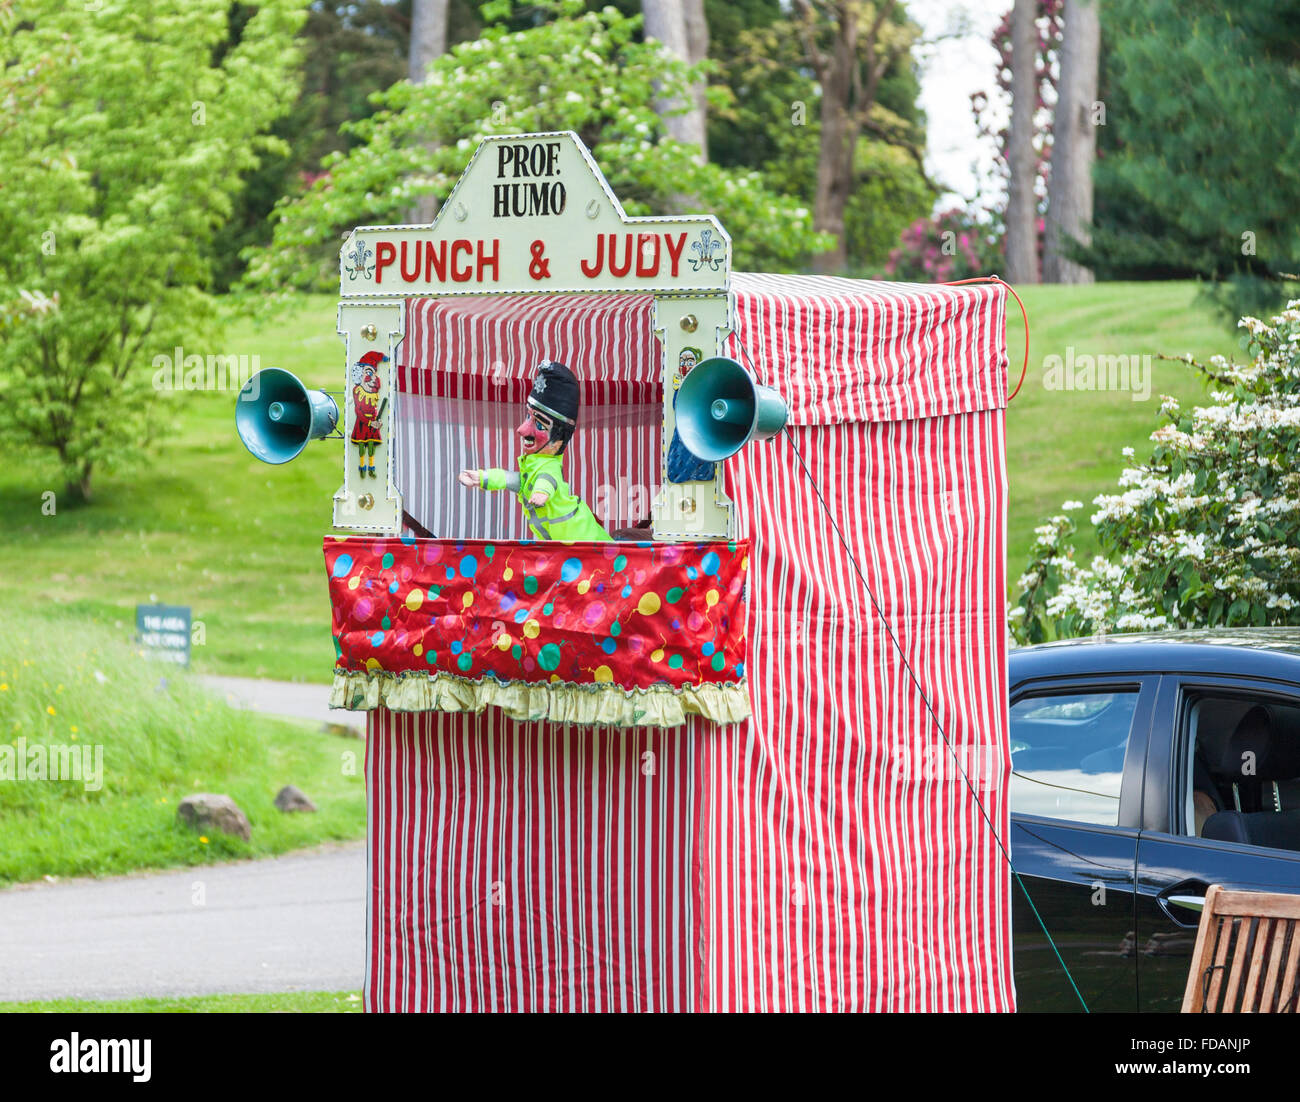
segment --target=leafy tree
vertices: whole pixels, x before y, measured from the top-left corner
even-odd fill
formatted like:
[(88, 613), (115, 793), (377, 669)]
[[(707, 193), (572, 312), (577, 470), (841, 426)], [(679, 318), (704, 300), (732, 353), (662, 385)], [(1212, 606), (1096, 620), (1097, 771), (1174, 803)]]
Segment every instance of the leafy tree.
[[(0, 346), (0, 414), (12, 450), (51, 449), (58, 458), (72, 500), (88, 499), (95, 470), (132, 456), (154, 433), (151, 357), (195, 338), (213, 318), (207, 245), (228, 217), (241, 174), (257, 163), (259, 151), (274, 144), (264, 132), (296, 95), (293, 38), (303, 18), (304, 0), (263, 0), (250, 15), (225, 0), (110, 0), (91, 6), (55, 0), (19, 0), (5, 8), (0, 23), (0, 74), (42, 69), (41, 83), (0, 121), (0, 302), (13, 302), (24, 290), (58, 304), (25, 318)], [(243, 24), (236, 40), (229, 33), (235, 17)]]
[(305, 185), (325, 155), (348, 145), (338, 128), (345, 122), (365, 117), (375, 109), (367, 102), (370, 95), (404, 76), (410, 13), (403, 17), (402, 6), (376, 0), (362, 0), (358, 3), (312, 5), (297, 38), (302, 56), (301, 90), (293, 106), (271, 125), (271, 134), (283, 141), (278, 153), (268, 153), (246, 174), (227, 230), (212, 242), (215, 288), (226, 291), (242, 274), (245, 266), (240, 253), (250, 246), (267, 243), (271, 237), (268, 217), (280, 197)]
[(1198, 278), (1231, 282), (1218, 298), (1233, 314), (1273, 308), (1285, 292), (1281, 273), (1300, 271), (1300, 125), (1293, 103), (1300, 85), (1300, 43), (1293, 30), (1300, 21), (1300, 0), (1276, 0), (1268, 5), (1245, 0), (1109, 0), (1104, 8), (1101, 98), (1106, 105), (1106, 125), (1100, 129), (1093, 244), (1077, 254), (1103, 279)]
[[(726, 6), (712, 40), (718, 52), (720, 82), (729, 94), (710, 117), (711, 156), (718, 164), (758, 169), (775, 189), (811, 208), (816, 194), (821, 144), (821, 104), (819, 88), (805, 62), (804, 47), (775, 0), (751, 0), (748, 5)], [(917, 106), (919, 84), (909, 59), (895, 64), (880, 82), (877, 98), (880, 109), (901, 122), (895, 131), (902, 141), (886, 140), (869, 131), (856, 141), (852, 190), (844, 212), (845, 269), (852, 273), (876, 274), (883, 268), (903, 229), (928, 214), (936, 193), (921, 168), (920, 155), (924, 120)], [(811, 263), (810, 255), (801, 259), (802, 266)]]
[[(1133, 464), (1121, 474), (1117, 492), (1096, 497), (1091, 521), (1103, 553), (1086, 566), (1077, 562), (1069, 537), (1078, 529), (1068, 513), (1083, 507), (1072, 501), (1037, 529), (1035, 557), (1018, 583), (1021, 595), (1012, 615), (1013, 630), (1022, 643), (1069, 635), (1175, 627), (1300, 624), (1300, 307), (1297, 299), (1268, 323), (1249, 316), (1241, 320), (1255, 358), (1248, 364), (1234, 364), (1216, 356), (1208, 366), (1188, 361), (1213, 387), (1212, 404), (1183, 411), (1172, 397), (1162, 401), (1163, 424), (1151, 434), (1151, 452), (1140, 464), (1132, 447), (1123, 451)], [(1096, 371), (1109, 371), (1099, 356)]]
[(710, 32), (709, 55), (716, 65), (711, 80), (719, 94), (708, 118), (709, 157), (724, 166), (761, 168), (778, 154), (770, 133), (789, 126), (792, 100), (806, 96), (812, 85), (806, 73), (798, 72), (799, 55), (788, 55), (795, 67), (788, 69), (770, 65), (760, 72), (754, 38), (766, 42), (762, 32), (783, 18), (779, 0), (708, 0), (705, 7)]
[[(244, 250), (268, 244), (272, 235), (271, 212), (282, 197), (302, 191), (319, 173), (320, 161), (330, 153), (351, 148), (357, 141), (343, 126), (371, 115), (377, 108), (370, 98), (407, 75), (412, 17), (412, 0), (314, 0), (297, 38), (302, 57), (301, 90), (292, 108), (273, 124), (271, 134), (282, 140), (281, 152), (263, 155), (260, 164), (245, 175), (245, 185), (235, 199), (235, 209), (226, 231), (213, 242), (214, 282), (218, 290), (227, 290), (245, 271)], [(476, 38), (483, 28), (475, 0), (451, 0), (448, 6), (448, 36), (451, 43)]]
[[(400, 82), (377, 98), (379, 113), (347, 128), (360, 142), (353, 150), (326, 158), (323, 174), (303, 196), (279, 205), (273, 246), (250, 255), (247, 289), (280, 295), (295, 288), (332, 286), (337, 278), (337, 249), (321, 260), (321, 243), (337, 246), (339, 233), (355, 225), (397, 220), (426, 189), (444, 201), (477, 142), (485, 135), (572, 129), (582, 138), (631, 214), (664, 211), (680, 196), (690, 196), (696, 209), (716, 213), (735, 239), (737, 266), (789, 267), (822, 239), (812, 233), (810, 212), (769, 189), (759, 174), (697, 163), (695, 147), (667, 138), (651, 103), (657, 96), (689, 102), (688, 89), (700, 72), (667, 54), (657, 43), (639, 40), (640, 16), (627, 16), (610, 6), (591, 13), (575, 0), (534, 5), (554, 17), (521, 32), (490, 25), (479, 39), (457, 45), (434, 63), (423, 86)], [(485, 18), (503, 19), (513, 11), (507, 3), (484, 6)]]
[[(805, 60), (820, 87), (817, 182), (814, 198), (814, 224), (818, 230), (835, 236), (835, 245), (814, 257), (814, 268), (827, 272), (843, 272), (847, 262), (846, 211), (856, 185), (857, 145), (864, 132), (911, 151), (920, 167), (924, 128), (916, 124), (916, 92), (920, 90), (910, 52), (920, 33), (898, 0), (794, 0), (792, 26), (802, 46)], [(906, 86), (912, 94), (901, 106), (896, 93)]]
[(709, 114), (710, 158), (723, 166), (759, 169), (769, 176), (774, 186), (811, 204), (817, 164), (817, 135), (808, 129), (818, 125), (818, 89), (811, 73), (804, 64), (803, 51), (776, 2), (769, 7), (755, 1), (748, 9), (727, 5), (715, 16), (715, 7), (709, 7), (710, 20), (724, 19), (725, 32), (715, 31), (711, 39), (717, 70), (713, 76), (719, 103)]
[[(845, 229), (848, 274), (869, 278), (879, 278), (910, 227), (931, 212), (937, 193), (935, 187), (921, 171), (911, 153), (886, 141), (860, 141), (857, 155), (856, 186), (846, 208)], [(995, 268), (987, 265), (979, 274), (986, 274)]]
[[(66, 39), (52, 45), (26, 66), (9, 65), (0, 68), (0, 101), (6, 110), (0, 116), (0, 149), (7, 136), (11, 141), (22, 120), (35, 112), (51, 96), (50, 78), (75, 62), (77, 55), (71, 41)], [(51, 297), (43, 291), (11, 283), (0, 285), (0, 337), (6, 336), (27, 320), (50, 313), (58, 308), (58, 293)], [(12, 34), (17, 23), (14, 0), (0, 0), (0, 35)], [(6, 183), (0, 178), (0, 204), (15, 197), (5, 195)], [(52, 171), (61, 167), (55, 162), (48, 166)]]

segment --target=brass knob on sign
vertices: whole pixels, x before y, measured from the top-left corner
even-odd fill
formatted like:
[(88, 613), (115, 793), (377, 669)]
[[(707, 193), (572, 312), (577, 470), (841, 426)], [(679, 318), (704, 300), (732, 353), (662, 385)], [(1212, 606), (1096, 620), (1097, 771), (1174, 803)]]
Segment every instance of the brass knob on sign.
[(685, 314), (680, 319), (680, 325), (683, 330), (689, 333), (695, 332), (698, 327), (698, 320), (694, 314)]
[(372, 343), (376, 341), (378, 334), (377, 327), (373, 324), (366, 324), (360, 330), (362, 337), (366, 340)]
[(374, 505), (374, 498), (372, 494), (367, 493), (358, 498), (358, 504), (361, 509), (366, 510), (372, 509)]

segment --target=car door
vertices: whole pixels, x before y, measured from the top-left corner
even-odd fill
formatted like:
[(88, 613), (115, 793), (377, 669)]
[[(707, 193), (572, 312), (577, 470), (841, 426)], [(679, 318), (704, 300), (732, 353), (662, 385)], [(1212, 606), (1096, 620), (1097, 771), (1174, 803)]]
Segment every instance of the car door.
[(1134, 1011), (1137, 1003), (1134, 910), (1134, 887), (1140, 819), (1142, 769), (1159, 676), (1096, 676), (1031, 680), (1013, 685), (1010, 699), (1012, 858), (1021, 883), (1013, 881), (1014, 965), (1018, 1005), (1022, 1011), (1080, 1011), (1084, 1002), (1090, 1011)]
[(1199, 902), (1209, 885), (1217, 882), (1233, 889), (1300, 892), (1300, 852), (1198, 838), (1188, 820), (1188, 794), (1192, 776), (1192, 708), (1197, 700), (1241, 700), (1243, 705), (1257, 703), (1284, 709), (1300, 708), (1300, 687), (1250, 678), (1228, 678), (1199, 675), (1169, 676), (1163, 679), (1153, 721), (1145, 771), (1142, 830), (1139, 835), (1136, 916), (1139, 1010), (1176, 1013), (1182, 1006), (1200, 915)]

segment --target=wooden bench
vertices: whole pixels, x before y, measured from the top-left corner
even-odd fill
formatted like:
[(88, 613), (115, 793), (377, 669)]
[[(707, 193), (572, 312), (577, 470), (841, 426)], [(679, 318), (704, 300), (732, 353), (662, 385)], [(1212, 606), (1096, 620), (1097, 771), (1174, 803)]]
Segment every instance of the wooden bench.
[(1300, 1004), (1300, 895), (1228, 890), (1215, 884), (1207, 890), (1182, 1009), (1194, 1013), (1296, 1013)]

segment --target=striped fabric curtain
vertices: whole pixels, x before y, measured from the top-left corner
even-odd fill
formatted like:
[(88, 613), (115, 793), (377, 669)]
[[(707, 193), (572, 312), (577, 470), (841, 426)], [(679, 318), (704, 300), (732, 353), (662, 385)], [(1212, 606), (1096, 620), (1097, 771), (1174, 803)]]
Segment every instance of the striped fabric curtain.
[[(691, 719), (680, 728), (615, 730), (514, 722), (498, 714), (371, 713), (366, 772), (370, 802), (367, 1009), (441, 1011), (1012, 1010), (1010, 875), (994, 840), (1009, 833), (1006, 651), (1003, 289), (996, 287), (933, 288), (830, 278), (734, 276), (736, 333), (729, 350), (791, 403), (791, 433), (744, 449), (725, 466), (743, 537), (752, 540), (748, 608), (750, 721), (725, 728)], [(455, 379), (449, 349), (511, 349), (510, 401), (521, 402), (535, 349), (573, 365), (592, 388), (583, 421), (607, 401), (596, 384), (617, 389), (643, 410), (570, 457), (570, 477), (589, 494), (623, 468), (659, 477), (659, 364), (647, 305), (600, 295), (550, 321), (546, 299), (475, 306), (411, 303), (403, 348), (400, 459), (404, 493), (442, 523), (464, 523), (465, 509), (436, 505), (449, 492), (438, 465), (461, 462), (438, 401), (480, 402), (489, 379)], [(516, 534), (508, 517), (481, 515), (469, 522), (484, 539)], [(482, 454), (511, 455), (483, 429)], [(614, 336), (625, 342), (618, 357), (600, 354)], [(462, 411), (460, 426), (485, 416)]]

